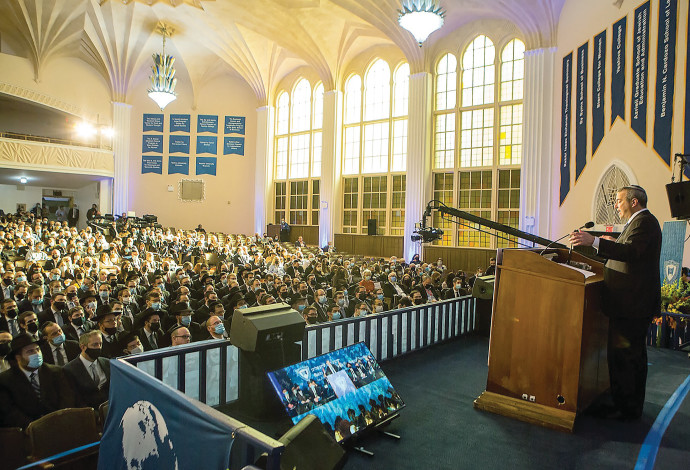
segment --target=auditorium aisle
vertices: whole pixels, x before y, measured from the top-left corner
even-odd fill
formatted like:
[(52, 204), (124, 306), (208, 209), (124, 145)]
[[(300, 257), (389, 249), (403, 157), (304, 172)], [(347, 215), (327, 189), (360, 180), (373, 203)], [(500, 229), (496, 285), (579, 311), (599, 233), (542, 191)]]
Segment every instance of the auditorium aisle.
[[(483, 470), (550, 469), (634, 469), (641, 445), (660, 411), (674, 392), (690, 373), (690, 361), (685, 353), (654, 349), (649, 350), (649, 376), (644, 416), (640, 422), (609, 421), (586, 416), (579, 417), (573, 434), (558, 432), (477, 410), (472, 407), (473, 400), (484, 390), (486, 384), (488, 340), (478, 337), (465, 337), (382, 365), (391, 382), (408, 405), (388, 429), (403, 436), (399, 443), (384, 436), (373, 436), (364, 446), (377, 454), (372, 458), (356, 453), (350, 453), (345, 469), (479, 469)], [(655, 470), (687, 468), (690, 457), (690, 431), (687, 427), (690, 405), (686, 400), (678, 411), (662, 441)]]

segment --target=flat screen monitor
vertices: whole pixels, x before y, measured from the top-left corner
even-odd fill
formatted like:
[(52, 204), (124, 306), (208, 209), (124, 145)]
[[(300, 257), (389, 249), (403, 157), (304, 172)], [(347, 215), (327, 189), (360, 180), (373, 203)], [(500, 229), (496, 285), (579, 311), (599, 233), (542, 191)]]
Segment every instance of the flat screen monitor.
[(405, 405), (364, 342), (356, 344), (312, 358), (278, 370), (267, 373), (269, 379), (289, 417), (295, 425), (308, 414), (313, 414), (321, 421), (328, 432), (339, 442), (344, 442), (362, 432), (394, 417)]

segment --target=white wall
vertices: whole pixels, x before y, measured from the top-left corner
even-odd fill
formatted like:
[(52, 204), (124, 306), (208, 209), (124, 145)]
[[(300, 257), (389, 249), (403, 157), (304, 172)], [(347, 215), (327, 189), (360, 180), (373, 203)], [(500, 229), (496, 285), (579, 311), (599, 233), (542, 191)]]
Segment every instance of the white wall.
[(15, 213), (18, 202), (25, 204), (28, 211), (37, 203), (41, 203), (42, 199), (42, 187), (24, 186), (22, 190), (18, 190), (18, 185), (0, 185), (0, 208), (7, 213)]

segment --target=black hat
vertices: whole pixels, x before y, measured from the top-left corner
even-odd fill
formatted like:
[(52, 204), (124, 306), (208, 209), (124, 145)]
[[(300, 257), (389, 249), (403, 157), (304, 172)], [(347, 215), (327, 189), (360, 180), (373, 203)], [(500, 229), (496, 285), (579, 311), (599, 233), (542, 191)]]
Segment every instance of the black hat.
[(134, 332), (125, 332), (119, 339), (119, 345), (122, 350), (126, 349), (127, 345), (136, 338), (138, 338), (138, 334)]
[(170, 313), (174, 315), (179, 315), (184, 313), (187, 312), (191, 313), (192, 311), (188, 303), (184, 302), (180, 302), (172, 305), (170, 309)]
[(146, 321), (153, 315), (157, 315), (162, 316), (162, 310), (156, 310), (150, 307), (147, 308), (138, 315), (138, 318), (141, 322), (142, 323)]
[(96, 310), (94, 320), (98, 321), (104, 318), (105, 316), (110, 315), (115, 315), (112, 311), (112, 309), (110, 305), (99, 305)]
[(23, 332), (18, 335), (11, 341), (10, 346), (11, 350), (7, 357), (8, 358), (13, 358), (20, 350), (26, 346), (40, 342), (32, 336), (27, 333)]
[(206, 280), (210, 279), (214, 279), (208, 274), (204, 274), (201, 278), (200, 280), (201, 284), (205, 284)]
[(80, 292), (78, 297), (80, 303), (84, 303), (85, 300), (92, 297), (94, 298), (94, 300), (99, 296), (92, 290), (86, 290), (88, 291), (84, 291)]

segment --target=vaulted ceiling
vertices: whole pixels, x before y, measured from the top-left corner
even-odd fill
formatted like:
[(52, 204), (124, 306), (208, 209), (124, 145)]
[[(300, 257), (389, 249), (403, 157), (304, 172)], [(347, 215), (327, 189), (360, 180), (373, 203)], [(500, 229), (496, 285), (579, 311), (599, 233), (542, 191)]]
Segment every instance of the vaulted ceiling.
[(148, 75), (151, 53), (160, 51), (162, 37), (155, 32), (157, 23), (163, 22), (175, 29), (175, 34), (166, 42), (166, 50), (182, 63), (195, 89), (221, 74), (231, 74), (241, 77), (251, 88), (260, 102), (265, 102), (276, 84), (285, 76), (299, 67), (308, 67), (315, 71), (327, 90), (333, 89), (344, 66), (360, 53), (378, 46), (392, 46), (398, 48), (409, 62), (413, 73), (424, 68), (426, 51), (437, 41), (465, 26), (481, 20), (507, 20), (518, 28), (529, 49), (553, 45), (559, 15), (565, 0), (441, 0), (441, 5), (446, 11), (446, 24), (420, 48), (411, 35), (396, 23), (401, 0), (3, 0), (0, 6), (0, 35), (6, 51), (30, 60), (37, 82), (42, 79), (47, 63), (59, 56), (77, 57), (91, 64), (109, 84), (113, 101), (126, 101), (133, 81)]

